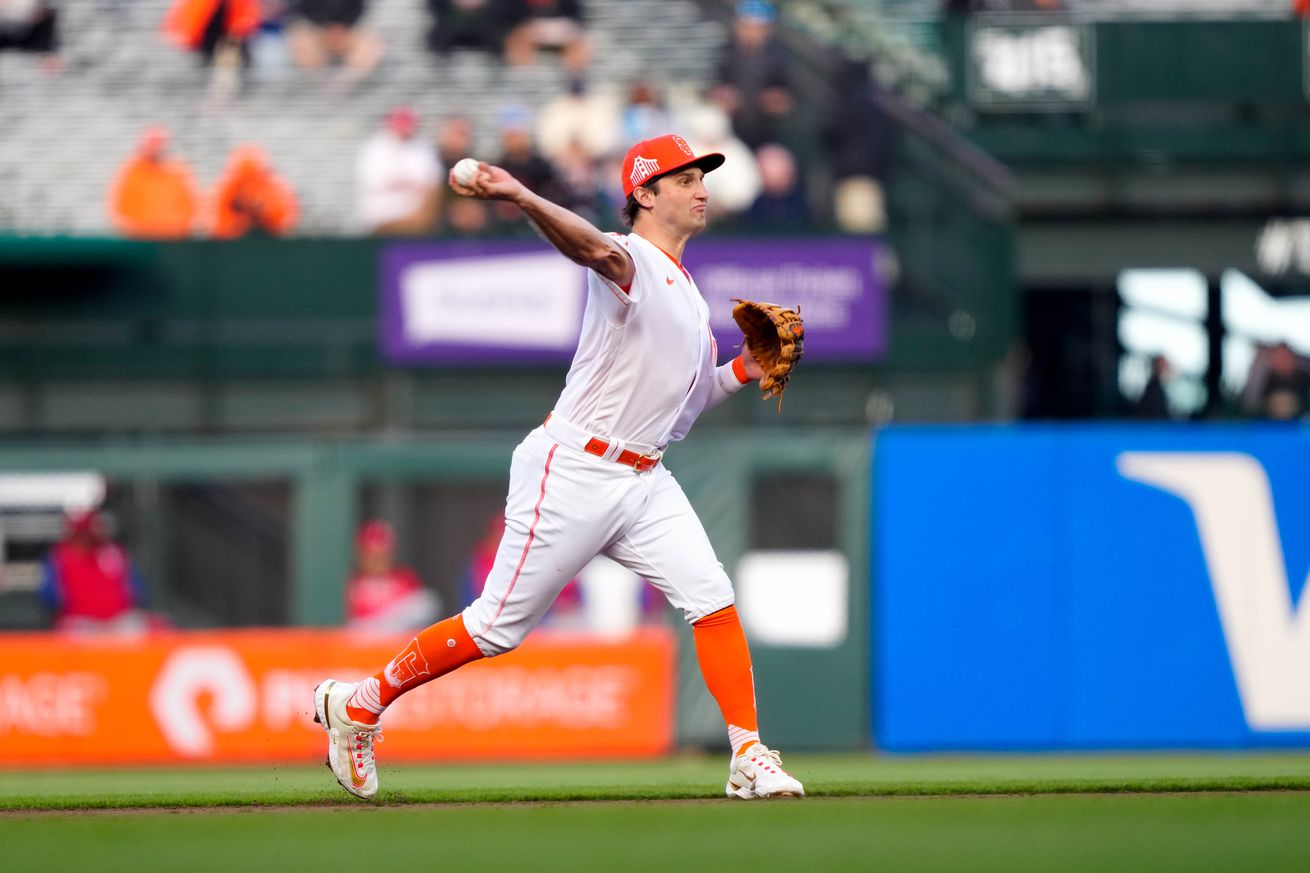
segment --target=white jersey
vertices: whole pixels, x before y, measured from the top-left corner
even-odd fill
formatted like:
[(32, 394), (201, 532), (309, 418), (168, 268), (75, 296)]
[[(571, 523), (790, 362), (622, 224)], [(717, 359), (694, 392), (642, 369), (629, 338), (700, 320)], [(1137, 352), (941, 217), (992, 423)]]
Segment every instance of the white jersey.
[(708, 308), (690, 274), (673, 257), (635, 233), (613, 236), (630, 253), (636, 269), (632, 284), (626, 291), (594, 271), (588, 271), (587, 301), (579, 345), (554, 414), (595, 435), (621, 439), (630, 445), (660, 447), (683, 438), (699, 415), (742, 387), (729, 364), (717, 367), (717, 344), (710, 328)]

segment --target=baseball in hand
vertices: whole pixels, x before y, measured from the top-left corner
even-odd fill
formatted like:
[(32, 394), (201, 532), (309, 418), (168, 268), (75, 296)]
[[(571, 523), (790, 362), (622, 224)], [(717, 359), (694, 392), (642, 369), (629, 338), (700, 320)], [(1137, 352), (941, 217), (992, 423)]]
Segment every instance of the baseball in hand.
[(455, 181), (466, 187), (471, 187), (479, 171), (479, 162), (475, 159), (466, 157), (457, 162), (453, 168), (453, 176)]

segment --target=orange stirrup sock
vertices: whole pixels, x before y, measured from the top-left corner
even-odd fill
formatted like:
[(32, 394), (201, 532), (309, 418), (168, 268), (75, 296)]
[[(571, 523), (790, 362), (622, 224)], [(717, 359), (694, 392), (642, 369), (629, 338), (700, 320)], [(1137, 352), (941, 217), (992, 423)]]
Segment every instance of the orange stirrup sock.
[(717, 702), (727, 725), (731, 745), (735, 755), (759, 739), (757, 716), (751, 660), (748, 646), (735, 606), (730, 606), (701, 619), (693, 625), (693, 634), (699, 663), (708, 689)]
[(376, 723), (383, 710), (404, 693), (484, 656), (468, 633), (459, 614), (424, 629), (378, 673), (359, 683), (346, 705), (347, 715), (354, 721), (367, 724)]

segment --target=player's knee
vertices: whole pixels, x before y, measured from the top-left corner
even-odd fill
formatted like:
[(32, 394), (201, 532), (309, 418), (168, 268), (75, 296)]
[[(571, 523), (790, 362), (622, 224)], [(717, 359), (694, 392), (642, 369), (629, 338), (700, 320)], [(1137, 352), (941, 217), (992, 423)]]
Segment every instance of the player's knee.
[(674, 606), (681, 610), (687, 622), (693, 625), (701, 620), (734, 604), (735, 596), (730, 580), (720, 565), (716, 564), (713, 568), (709, 568), (702, 577), (684, 583), (677, 591), (677, 597), (669, 597)]
[(505, 654), (515, 649), (522, 642), (522, 638), (491, 632), (478, 637), (476, 641), (479, 649), (485, 657), (490, 658)]
[(518, 647), (526, 636), (529, 627), (521, 626), (522, 622), (501, 622), (485, 620), (480, 614), (479, 603), (475, 602), (462, 613), (465, 625), (482, 654), (489, 658), (504, 654)]

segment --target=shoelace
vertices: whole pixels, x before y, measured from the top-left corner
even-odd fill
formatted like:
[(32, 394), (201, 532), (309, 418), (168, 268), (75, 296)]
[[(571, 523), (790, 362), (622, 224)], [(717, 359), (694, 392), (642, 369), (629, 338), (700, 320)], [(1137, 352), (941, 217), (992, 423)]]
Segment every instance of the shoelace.
[[(752, 755), (750, 759), (768, 772), (785, 772), (782, 768), (780, 752), (767, 748), (763, 754)], [(769, 766), (769, 760), (778, 769), (775, 771)]]
[(383, 737), (381, 730), (375, 731), (361, 731), (356, 733), (353, 754), (356, 761), (357, 768), (363, 771), (373, 767), (375, 763), (374, 743), (382, 741)]

